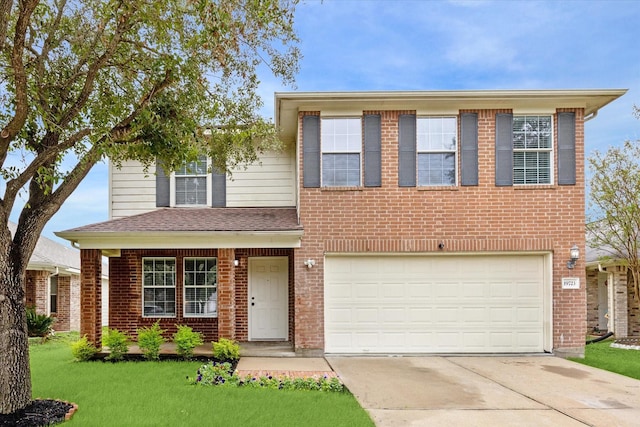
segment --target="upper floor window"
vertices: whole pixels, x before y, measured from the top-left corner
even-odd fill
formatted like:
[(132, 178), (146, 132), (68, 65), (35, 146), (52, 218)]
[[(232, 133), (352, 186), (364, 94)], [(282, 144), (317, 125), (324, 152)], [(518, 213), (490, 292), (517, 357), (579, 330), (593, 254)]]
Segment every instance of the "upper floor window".
[(322, 187), (360, 186), (361, 172), (362, 130), (361, 118), (323, 118), (321, 124), (322, 175)]
[(175, 258), (143, 258), (143, 315), (146, 317), (174, 317), (176, 313), (176, 263)]
[(416, 121), (417, 180), (419, 186), (447, 186), (456, 184), (457, 121), (455, 117), (419, 117)]
[(210, 317), (217, 315), (217, 258), (185, 258), (184, 263), (184, 312), (185, 316)]
[(551, 184), (552, 170), (552, 152), (553, 128), (551, 116), (543, 116), (527, 115), (527, 116), (513, 116), (513, 184)]
[(175, 183), (175, 206), (186, 205), (208, 205), (207, 198), (209, 193), (207, 190), (208, 185), (207, 160), (207, 156), (199, 156), (197, 160), (185, 164), (180, 169), (176, 170), (174, 175)]

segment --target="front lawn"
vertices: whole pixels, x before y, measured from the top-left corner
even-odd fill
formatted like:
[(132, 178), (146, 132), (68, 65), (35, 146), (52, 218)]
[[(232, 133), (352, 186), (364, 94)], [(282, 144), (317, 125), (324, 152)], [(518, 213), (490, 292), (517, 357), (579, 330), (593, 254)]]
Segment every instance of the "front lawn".
[(30, 348), (34, 398), (58, 399), (76, 403), (79, 408), (70, 421), (63, 425), (110, 426), (269, 426), (373, 426), (372, 421), (350, 393), (311, 391), (292, 391), (244, 388), (195, 386), (188, 383), (186, 376), (194, 376), (202, 362), (163, 361), (159, 362), (73, 362), (68, 340), (58, 338), (45, 344), (32, 344)]
[(614, 341), (610, 339), (598, 343), (590, 344), (585, 347), (585, 359), (572, 358), (573, 361), (624, 375), (636, 379), (640, 379), (640, 350), (613, 348), (610, 346)]

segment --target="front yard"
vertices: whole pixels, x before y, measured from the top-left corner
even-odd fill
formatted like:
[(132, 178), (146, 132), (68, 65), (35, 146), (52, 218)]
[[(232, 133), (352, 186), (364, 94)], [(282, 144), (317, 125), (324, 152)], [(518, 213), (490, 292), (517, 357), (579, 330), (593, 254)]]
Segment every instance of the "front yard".
[(640, 379), (640, 350), (615, 348), (611, 347), (614, 339), (610, 339), (600, 342), (587, 345), (585, 349), (585, 359), (570, 359), (576, 362), (617, 373), (636, 379)]
[(59, 337), (45, 344), (32, 344), (30, 353), (33, 384), (33, 394), (35, 398), (57, 399), (77, 403), (78, 409), (66, 425), (107, 426), (190, 426), (217, 425), (240, 426), (373, 426), (372, 421), (349, 392), (293, 391), (247, 388), (191, 386), (185, 377), (193, 377), (202, 363), (173, 361), (151, 362), (73, 362), (68, 340)]

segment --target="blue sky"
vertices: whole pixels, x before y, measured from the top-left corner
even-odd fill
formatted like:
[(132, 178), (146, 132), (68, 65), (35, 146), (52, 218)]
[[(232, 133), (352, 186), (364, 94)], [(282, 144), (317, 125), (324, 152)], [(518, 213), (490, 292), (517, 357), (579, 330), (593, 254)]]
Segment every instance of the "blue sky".
[[(603, 151), (626, 140), (640, 140), (640, 120), (633, 117), (633, 104), (640, 104), (640, 2), (635, 0), (589, 1), (534, 1), (480, 0), (476, 1), (380, 0), (310, 0), (298, 6), (296, 21), (303, 55), (296, 90), (305, 91), (418, 90), (534, 89), (630, 89), (626, 95), (605, 108), (585, 126), (587, 155), (596, 149)], [(47, 226), (44, 234), (52, 239), (55, 232), (108, 219), (107, 165), (99, 163)], [(265, 72), (262, 76), (263, 116), (273, 117), (273, 92), (294, 90), (281, 84)]]

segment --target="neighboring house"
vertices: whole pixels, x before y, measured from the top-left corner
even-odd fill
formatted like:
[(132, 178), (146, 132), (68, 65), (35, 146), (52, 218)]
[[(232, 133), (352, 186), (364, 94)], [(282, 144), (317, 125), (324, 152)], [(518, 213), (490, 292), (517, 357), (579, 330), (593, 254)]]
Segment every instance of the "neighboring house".
[[(276, 125), (280, 128), (284, 151), (264, 154), (260, 162), (229, 176), (206, 173), (207, 159), (167, 175), (160, 166), (148, 177), (136, 161), (110, 170), (110, 220), (56, 233), (81, 247), (83, 307), (82, 329), (96, 344), (100, 342), (100, 256), (107, 255), (110, 261), (109, 325), (130, 333), (158, 321), (171, 334), (177, 324), (186, 324), (204, 333), (207, 341), (223, 337), (244, 341), (290, 341), (298, 354), (345, 353), (530, 353), (583, 354), (586, 329), (584, 122), (596, 116), (599, 109), (626, 93), (622, 90), (504, 90), (496, 91), (465, 91), (277, 93), (275, 97)], [(566, 265), (574, 244), (583, 254), (572, 269)]]
[(588, 246), (585, 259), (586, 263), (587, 291), (587, 326), (589, 332), (613, 332), (615, 336), (620, 338), (640, 336), (640, 305), (635, 294), (632, 277), (624, 261), (612, 256), (610, 252), (600, 249), (596, 249)]
[[(45, 237), (41, 236), (38, 241), (28, 264), (26, 274), (26, 307), (34, 307), (38, 314), (45, 314), (55, 317), (56, 321), (53, 325), (55, 331), (80, 331), (80, 251), (64, 246)], [(12, 234), (15, 232), (17, 225), (9, 221), (9, 228)]]

